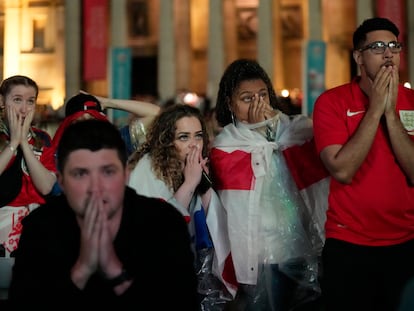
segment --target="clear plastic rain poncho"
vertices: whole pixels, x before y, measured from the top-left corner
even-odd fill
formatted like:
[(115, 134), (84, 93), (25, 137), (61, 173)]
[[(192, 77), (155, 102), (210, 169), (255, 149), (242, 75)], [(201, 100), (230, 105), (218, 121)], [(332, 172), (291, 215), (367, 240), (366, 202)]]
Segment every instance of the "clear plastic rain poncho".
[[(291, 146), (300, 145), (313, 137), (311, 120), (303, 116), (292, 117), (279, 113), (279, 120), (269, 120), (256, 124), (228, 124), (215, 140), (211, 158), (213, 170), (220, 172), (218, 179), (235, 174), (228, 166), (238, 166), (231, 158), (233, 152), (244, 152), (251, 160), (251, 168), (253, 172), (250, 189), (241, 190), (227, 186), (217, 190), (223, 204), (227, 211), (230, 243), (237, 278), (240, 284), (238, 294), (234, 303), (236, 310), (264, 310), (279, 311), (294, 310), (305, 303), (320, 297), (319, 274), (319, 258), (324, 240), (323, 229), (324, 215), (327, 205), (328, 178), (322, 182), (313, 193), (315, 197), (305, 198), (295, 183), (283, 154), (283, 150)], [(237, 170), (244, 171), (246, 167), (238, 167)]]

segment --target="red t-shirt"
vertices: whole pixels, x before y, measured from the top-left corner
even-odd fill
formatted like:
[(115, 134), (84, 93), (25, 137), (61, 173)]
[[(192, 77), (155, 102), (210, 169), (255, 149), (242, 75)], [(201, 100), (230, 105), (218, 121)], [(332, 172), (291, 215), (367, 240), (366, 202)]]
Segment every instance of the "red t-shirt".
[[(398, 244), (414, 238), (414, 188), (408, 184), (406, 177), (400, 168), (395, 157), (389, 140), (385, 123), (381, 121), (377, 131), (375, 139), (365, 160), (355, 175), (351, 184), (345, 185), (331, 178), (329, 198), (329, 205), (325, 227), (327, 238), (335, 238), (361, 245), (380, 246)], [(351, 83), (334, 88), (323, 93), (316, 101), (313, 114), (315, 140), (318, 154), (327, 146), (335, 144), (344, 145), (355, 132), (364, 115), (369, 103), (368, 97), (363, 93), (358, 84), (358, 79), (354, 79)], [(399, 85), (397, 103), (396, 107), (403, 125), (414, 141), (414, 91)]]

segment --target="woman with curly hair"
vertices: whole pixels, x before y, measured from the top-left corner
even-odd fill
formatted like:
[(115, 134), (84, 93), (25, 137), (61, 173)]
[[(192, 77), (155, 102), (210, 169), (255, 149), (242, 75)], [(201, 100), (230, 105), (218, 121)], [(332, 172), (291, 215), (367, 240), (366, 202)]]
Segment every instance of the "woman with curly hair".
[[(203, 310), (222, 310), (226, 301), (230, 300), (232, 296), (217, 293), (227, 291), (221, 285), (220, 279), (232, 292), (232, 287), (224, 278), (222, 272), (231, 261), (229, 257), (229, 246), (227, 237), (226, 216), (216, 193), (211, 187), (208, 175), (209, 171), (208, 162), (209, 139), (203, 117), (199, 109), (188, 105), (178, 104), (165, 108), (156, 118), (149, 128), (145, 141), (136, 152), (132, 154), (129, 160), (129, 165), (131, 170), (129, 184), (133, 188), (140, 194), (164, 199), (178, 209), (186, 219), (194, 245), (196, 268), (200, 268), (199, 275), (199, 289), (202, 299)], [(206, 274), (204, 270), (207, 264), (209, 268)]]
[[(142, 178), (142, 175), (136, 175), (143, 163), (149, 160), (153, 171), (158, 180), (166, 185), (169, 191), (180, 204), (177, 208), (181, 210), (184, 215), (187, 216), (190, 202), (202, 177), (202, 171), (208, 172), (207, 159), (208, 146), (209, 142), (205, 125), (203, 118), (198, 109), (188, 105), (182, 105), (180, 104), (169, 107), (157, 118), (154, 121), (150, 127), (146, 138), (146, 142), (134, 153), (131, 156), (128, 163), (130, 168), (133, 169), (131, 173), (130, 185), (137, 188), (137, 191), (146, 191), (142, 188), (149, 187), (148, 183), (136, 185), (134, 183)], [(211, 195), (211, 189), (206, 189), (206, 191), (200, 195), (205, 211), (207, 212)], [(142, 158), (142, 162), (138, 166), (138, 163)]]

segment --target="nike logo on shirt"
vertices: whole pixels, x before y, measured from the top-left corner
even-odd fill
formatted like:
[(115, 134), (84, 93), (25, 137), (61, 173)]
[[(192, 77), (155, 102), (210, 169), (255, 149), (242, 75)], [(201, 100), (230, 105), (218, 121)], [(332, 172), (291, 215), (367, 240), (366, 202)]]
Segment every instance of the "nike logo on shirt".
[(350, 117), (351, 117), (358, 114), (365, 113), (365, 111), (355, 111), (353, 112), (349, 110), (351, 109), (348, 109), (347, 112), (347, 116)]

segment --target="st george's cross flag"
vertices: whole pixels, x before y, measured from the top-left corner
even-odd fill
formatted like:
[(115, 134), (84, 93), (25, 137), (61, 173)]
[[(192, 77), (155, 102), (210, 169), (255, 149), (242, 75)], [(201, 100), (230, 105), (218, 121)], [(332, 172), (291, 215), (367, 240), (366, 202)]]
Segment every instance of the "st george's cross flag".
[[(247, 207), (252, 199), (250, 192), (254, 190), (256, 179), (266, 174), (266, 165), (259, 164), (268, 162), (275, 149), (279, 148), (285, 160), (287, 167), (306, 206), (311, 228), (307, 228), (312, 232), (312, 244), (315, 251), (320, 253), (324, 242), (324, 231), (325, 215), (328, 203), (329, 175), (317, 155), (312, 136), (301, 142), (290, 137), (286, 141), (282, 135), (280, 142), (294, 142), (294, 144), (282, 146), (282, 144), (272, 143), (256, 140), (252, 142), (251, 131), (242, 132), (231, 125), (223, 129), (220, 138), (216, 140), (210, 155), (214, 184), (225, 209), (232, 212), (227, 226), (230, 231), (240, 230), (241, 234), (246, 234), (247, 228), (234, 228), (234, 224), (246, 223), (245, 219), (246, 215), (251, 216), (251, 210)], [(241, 243), (240, 239), (230, 238), (231, 250), (235, 250), (232, 254), (234, 268), (238, 283), (255, 284), (257, 275), (246, 269), (246, 263), (254, 267), (255, 262), (245, 258), (236, 258), (236, 249), (254, 249), (255, 237), (251, 237), (247, 234), (247, 238)]]

